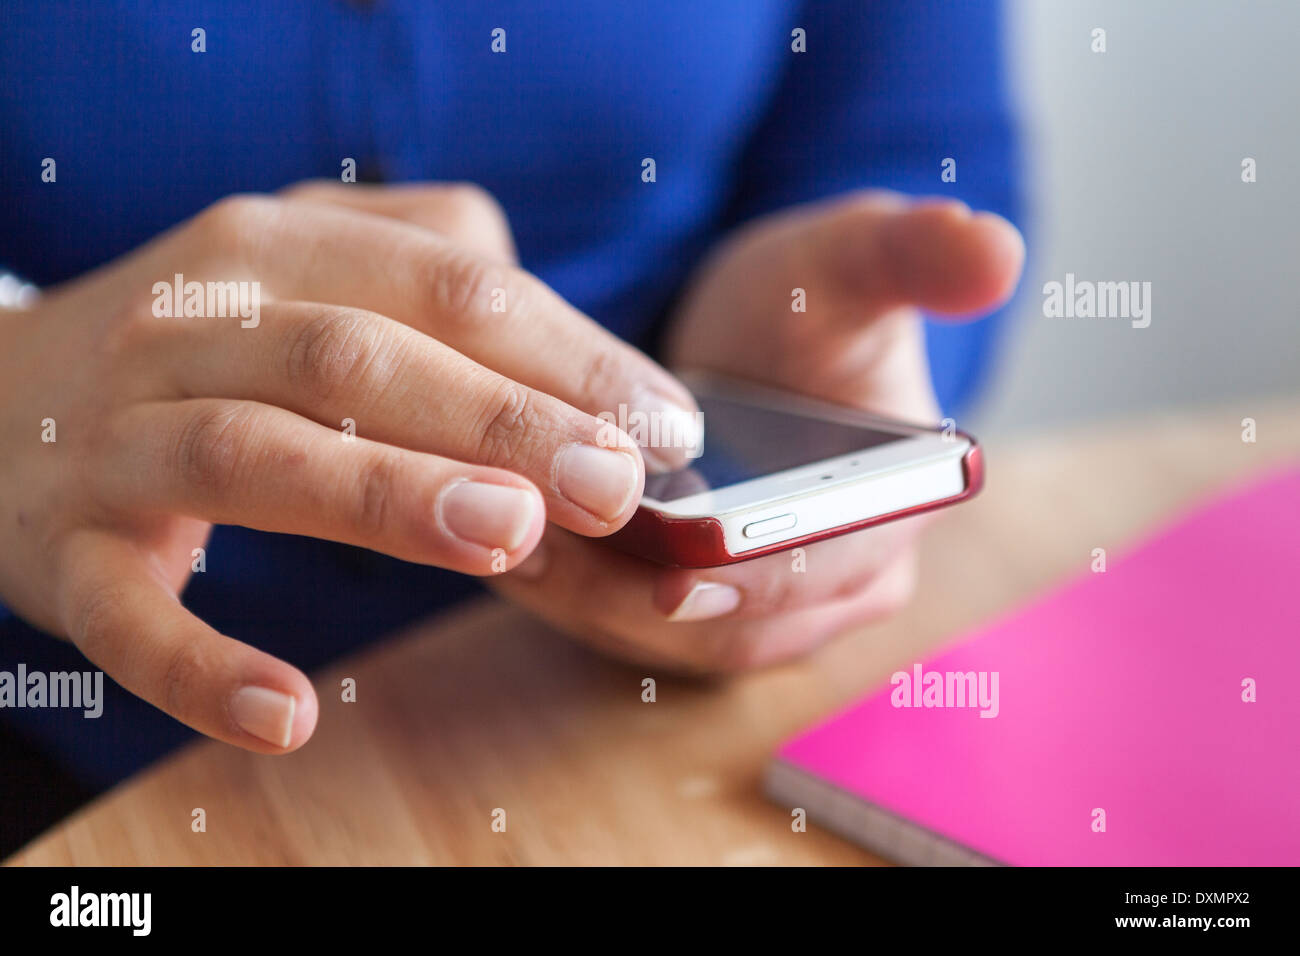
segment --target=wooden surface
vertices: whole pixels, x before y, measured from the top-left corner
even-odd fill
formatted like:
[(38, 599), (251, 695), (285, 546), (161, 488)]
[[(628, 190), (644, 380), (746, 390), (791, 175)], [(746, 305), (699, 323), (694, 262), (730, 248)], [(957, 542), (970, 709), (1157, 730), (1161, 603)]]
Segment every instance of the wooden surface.
[[(884, 681), (895, 668), (1090, 566), (1092, 548), (1105, 547), (1112, 558), (1185, 506), (1231, 482), (1300, 458), (1300, 403), (1256, 402), (1233, 407), (988, 443), (988, 483), (983, 496), (952, 511), (927, 534), (921, 588), (912, 606), (893, 621), (847, 637), (795, 665), (717, 683), (674, 679), (605, 660), (536, 625), (504, 604), (487, 600), (416, 627), (381, 647), (315, 676), (322, 703), (318, 731), (308, 746), (288, 757), (257, 756), (210, 742), (196, 744), (107, 794), (11, 858), (17, 864), (860, 864), (880, 861), (822, 831), (791, 832), (789, 810), (766, 803), (760, 793), (761, 768), (778, 742)], [(338, 689), (343, 676), (357, 679), (357, 703), (341, 703)], [(1258, 421), (1258, 443), (1242, 443), (1240, 421), (1249, 414)], [(658, 680), (656, 703), (641, 702), (642, 677)], [(191, 810), (206, 810), (207, 832), (191, 832)], [(494, 808), (506, 810), (506, 833), (491, 830)]]

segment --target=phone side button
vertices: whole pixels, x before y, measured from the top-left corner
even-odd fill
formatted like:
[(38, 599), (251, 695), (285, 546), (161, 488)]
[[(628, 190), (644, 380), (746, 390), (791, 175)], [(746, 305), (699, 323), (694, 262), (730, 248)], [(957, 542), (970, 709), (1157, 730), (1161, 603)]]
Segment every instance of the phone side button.
[(747, 524), (742, 528), (742, 534), (747, 538), (755, 538), (764, 536), (793, 528), (797, 522), (796, 514), (790, 513)]

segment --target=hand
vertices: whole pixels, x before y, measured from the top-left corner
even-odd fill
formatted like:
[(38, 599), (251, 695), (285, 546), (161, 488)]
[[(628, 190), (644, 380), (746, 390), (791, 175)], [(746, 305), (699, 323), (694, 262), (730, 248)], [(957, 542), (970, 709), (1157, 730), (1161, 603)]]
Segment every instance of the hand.
[[(607, 535), (635, 509), (644, 478), (642, 457), (628, 438), (592, 415), (620, 406), (696, 409), (682, 386), (645, 356), (611, 336), (516, 266), (509, 231), (494, 201), (463, 185), (369, 189), (310, 183), (278, 197), (246, 196), (226, 199), (134, 253), (45, 295), (31, 310), (0, 315), (0, 597), (37, 627), (71, 638), (87, 657), (127, 689), (205, 734), (260, 752), (281, 752), (299, 747), (313, 731), (318, 707), (310, 682), (292, 665), (214, 631), (177, 601), (214, 522), (345, 542), (475, 575), (510, 569), (532, 551), (547, 519), (579, 537)], [(212, 299), (228, 317), (185, 316), (184, 303), (160, 298), (178, 273), (186, 283), (250, 283), (242, 311)], [(355, 422), (355, 439), (345, 441), (344, 420)]]
[[(858, 195), (794, 209), (753, 223), (726, 241), (702, 267), (673, 322), (668, 342), (669, 365), (711, 369), (905, 420), (934, 423), (940, 416), (930, 383), (918, 310), (965, 316), (990, 310), (1008, 298), (1020, 274), (1024, 252), (1019, 233), (1006, 221), (950, 201), (914, 202), (893, 194)], [(723, 568), (699, 570), (663, 569), (552, 527), (533, 556), (495, 585), (561, 627), (602, 646), (659, 665), (705, 671), (728, 671), (772, 663), (811, 649), (836, 634), (892, 613), (909, 599), (915, 579), (915, 537), (925, 518), (911, 518), (811, 545), (805, 549), (805, 573), (794, 572), (790, 553), (779, 553)], [(807, 312), (791, 312), (795, 288), (806, 293)]]

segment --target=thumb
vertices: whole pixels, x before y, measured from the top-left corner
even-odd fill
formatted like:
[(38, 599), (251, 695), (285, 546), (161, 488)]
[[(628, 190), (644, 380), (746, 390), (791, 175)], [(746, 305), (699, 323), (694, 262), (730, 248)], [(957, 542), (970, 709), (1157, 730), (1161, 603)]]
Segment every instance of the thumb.
[(862, 323), (905, 305), (944, 315), (970, 317), (996, 308), (1009, 298), (1019, 280), (1025, 252), (1022, 236), (1011, 223), (992, 213), (974, 213), (963, 203), (947, 199), (910, 201), (896, 194), (869, 193), (827, 203), (819, 214), (805, 218), (806, 248), (828, 293), (831, 306), (845, 322)]

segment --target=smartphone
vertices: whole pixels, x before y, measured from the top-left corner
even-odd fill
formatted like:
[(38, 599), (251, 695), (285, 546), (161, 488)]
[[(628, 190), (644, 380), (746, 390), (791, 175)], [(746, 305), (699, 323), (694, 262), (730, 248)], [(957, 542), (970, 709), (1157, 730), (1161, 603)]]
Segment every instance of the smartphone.
[(665, 565), (692, 568), (712, 567), (740, 562), (960, 502), (975, 495), (983, 484), (982, 455), (974, 438), (955, 428), (915, 426), (781, 391), (702, 373), (681, 374), (702, 409), (703, 446), (687, 450), (689, 466), (673, 473), (647, 476), (643, 498), (633, 518), (607, 541), (619, 549)]

